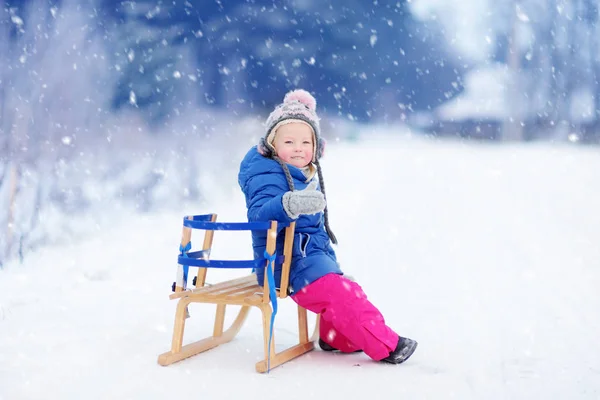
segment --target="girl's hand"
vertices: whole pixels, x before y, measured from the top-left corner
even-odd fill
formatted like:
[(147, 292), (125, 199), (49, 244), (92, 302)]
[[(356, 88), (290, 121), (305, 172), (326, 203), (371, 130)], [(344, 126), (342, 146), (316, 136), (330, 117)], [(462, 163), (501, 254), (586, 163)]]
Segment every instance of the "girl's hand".
[(287, 191), (283, 196), (282, 201), (284, 209), (290, 218), (297, 219), (302, 214), (316, 214), (323, 211), (326, 205), (325, 199), (322, 193), (317, 190), (317, 183), (314, 179), (304, 190)]

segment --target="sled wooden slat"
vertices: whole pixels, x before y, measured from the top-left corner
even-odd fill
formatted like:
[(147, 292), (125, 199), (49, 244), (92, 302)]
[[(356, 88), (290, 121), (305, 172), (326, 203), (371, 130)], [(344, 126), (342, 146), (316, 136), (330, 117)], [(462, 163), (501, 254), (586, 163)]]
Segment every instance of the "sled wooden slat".
[(232, 279), (233, 280), (223, 282), (213, 285), (207, 287), (199, 288), (193, 291), (199, 294), (203, 294), (208, 295), (213, 294), (217, 294), (223, 291), (223, 290), (227, 290), (231, 288), (234, 288), (239, 285), (243, 285), (249, 282), (256, 283), (256, 279), (252, 279), (252, 275), (251, 275), (240, 278)]
[(254, 282), (244, 282), (243, 284), (239, 284), (235, 286), (215, 292), (212, 292), (211, 295), (218, 299), (226, 298), (231, 295), (235, 295), (241, 292), (245, 291), (249, 288), (260, 288), (262, 293), (262, 288), (259, 287), (256, 281), (256, 277), (254, 275)]
[(251, 287), (241, 291), (235, 292), (237, 293), (230, 294), (225, 297), (225, 300), (234, 300), (243, 301), (244, 299), (257, 293), (262, 293), (262, 289), (260, 286), (256, 285), (256, 286)]
[[(203, 251), (207, 251), (211, 249), (214, 235), (214, 231), (206, 231), (205, 234), (204, 240), (202, 248)], [(207, 268), (198, 268), (197, 278), (196, 285), (197, 288), (205, 286), (205, 281), (207, 272)], [(210, 222), (215, 222), (217, 217), (216, 213), (211, 216)]]
[(256, 279), (255, 275), (250, 275), (241, 278), (237, 278), (232, 280), (209, 286), (206, 286), (181, 292), (174, 293), (170, 295), (170, 299), (175, 299), (179, 298), (193, 294), (198, 294), (202, 293), (207, 294), (216, 291), (229, 288), (230, 287), (248, 282), (252, 282), (256, 283)]
[(262, 292), (247, 297), (244, 299), (244, 303), (251, 306), (256, 306), (261, 303), (263, 302), (263, 294)]
[[(166, 366), (231, 341), (241, 329), (252, 306), (259, 308), (262, 314), (263, 343), (264, 359), (255, 365), (256, 372), (267, 372), (269, 364), (271, 369), (314, 349), (313, 339), (317, 336), (318, 322), (312, 339), (308, 337), (307, 311), (298, 305), (298, 343), (289, 348), (278, 353), (275, 350), (275, 337), (273, 333), (270, 349), (268, 343), (271, 334), (270, 323), (272, 310), (269, 294), (269, 285), (265, 275), (264, 287), (258, 285), (256, 273), (222, 282), (209, 286), (205, 286), (206, 272), (208, 268), (199, 268), (195, 289), (184, 290), (180, 287), (170, 295), (170, 299), (178, 299), (176, 311), (171, 350), (158, 356), (159, 365)], [(188, 305), (192, 303), (207, 303), (216, 305), (216, 313), (212, 336), (189, 344), (183, 344), (185, 323), (188, 316)], [(278, 299), (287, 298), (295, 222), (285, 229), (284, 252), (284, 261), (282, 267), (281, 289), (276, 291)], [(277, 222), (272, 220), (267, 235), (267, 251), (271, 254), (275, 254), (276, 250)], [(228, 305), (241, 306), (235, 320), (228, 329), (224, 330), (225, 313)], [(202, 249), (210, 253), (215, 231), (206, 230)], [(181, 245), (185, 247), (191, 241), (191, 228), (183, 227)], [(216, 215), (212, 214), (211, 222), (216, 222)], [(265, 260), (265, 268), (269, 264)]]
[[(294, 235), (294, 227), (292, 227), (290, 235), (286, 230), (286, 235), (284, 241), (284, 253), (286, 256), (283, 263), (282, 268), (282, 272), (280, 286), (280, 290), (282, 292), (277, 294), (281, 299), (287, 297), (288, 288), (289, 284), (289, 279), (291, 260), (291, 256), (293, 247)], [(295, 221), (293, 224), (295, 225)]]

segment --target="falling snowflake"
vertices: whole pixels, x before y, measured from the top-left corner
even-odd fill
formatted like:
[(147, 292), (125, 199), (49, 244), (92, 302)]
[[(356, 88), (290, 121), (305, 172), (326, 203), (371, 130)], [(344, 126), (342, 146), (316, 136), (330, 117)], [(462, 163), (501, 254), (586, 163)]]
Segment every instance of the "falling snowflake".
[(20, 27), (22, 27), (24, 23), (22, 19), (18, 16), (14, 15), (11, 16), (11, 21), (16, 25)]
[(378, 38), (377, 35), (374, 34), (370, 36), (370, 43), (371, 47), (374, 47), (376, 43)]
[(333, 342), (335, 339), (337, 335), (337, 333), (334, 329), (330, 329), (327, 334), (327, 339), (329, 342)]
[(517, 4), (515, 8), (516, 14), (518, 19), (523, 22), (529, 22), (530, 20), (526, 13), (522, 10), (520, 6)]
[(133, 105), (137, 106), (137, 101), (136, 96), (134, 92), (135, 91), (130, 91), (129, 98), (129, 102), (132, 106)]

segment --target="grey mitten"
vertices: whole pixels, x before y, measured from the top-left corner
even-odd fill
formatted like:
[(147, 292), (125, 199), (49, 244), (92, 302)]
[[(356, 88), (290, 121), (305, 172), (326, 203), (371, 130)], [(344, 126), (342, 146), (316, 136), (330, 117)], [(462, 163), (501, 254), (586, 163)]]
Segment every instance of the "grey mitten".
[(284, 194), (282, 200), (283, 207), (285, 211), (290, 218), (296, 219), (302, 214), (315, 214), (323, 211), (326, 205), (326, 202), (323, 194), (317, 190), (317, 181), (313, 181), (303, 190), (299, 190), (289, 191)]

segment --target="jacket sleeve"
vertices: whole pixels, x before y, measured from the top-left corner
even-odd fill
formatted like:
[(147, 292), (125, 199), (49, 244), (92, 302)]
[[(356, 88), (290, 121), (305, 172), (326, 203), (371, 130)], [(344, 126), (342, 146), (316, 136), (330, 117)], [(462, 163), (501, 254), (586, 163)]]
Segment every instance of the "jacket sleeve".
[(269, 183), (258, 186), (253, 180), (249, 180), (247, 189), (248, 200), (248, 217), (249, 221), (265, 221), (274, 220), (286, 222), (290, 222), (294, 220), (288, 216), (283, 207), (282, 200), (283, 195), (286, 191), (278, 185)]

